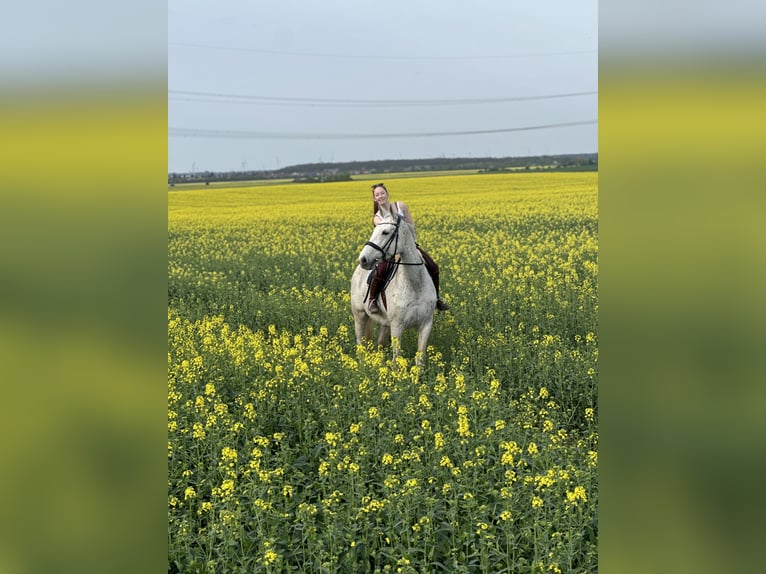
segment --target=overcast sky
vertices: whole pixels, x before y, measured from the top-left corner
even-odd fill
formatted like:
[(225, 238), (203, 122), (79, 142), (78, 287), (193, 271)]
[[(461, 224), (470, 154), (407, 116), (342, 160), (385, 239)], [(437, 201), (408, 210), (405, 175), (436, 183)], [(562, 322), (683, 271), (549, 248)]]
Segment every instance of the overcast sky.
[(175, 172), (210, 170), (272, 169), (302, 163), (409, 158), (502, 156), (598, 152), (598, 1), (542, 0), (523, 2), (505, 0), (377, 1), (338, 1), (168, 0), (168, 171)]

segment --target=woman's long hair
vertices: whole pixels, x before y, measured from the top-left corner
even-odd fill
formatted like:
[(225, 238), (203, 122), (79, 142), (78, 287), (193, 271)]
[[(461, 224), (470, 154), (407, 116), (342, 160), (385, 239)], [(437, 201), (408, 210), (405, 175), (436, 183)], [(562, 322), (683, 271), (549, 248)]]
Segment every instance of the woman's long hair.
[(373, 185), (372, 184), (373, 204), (373, 208), (372, 219), (373, 227), (375, 227), (375, 216), (379, 210), (379, 204), (375, 201), (374, 196), (375, 189), (378, 187), (382, 187), (386, 192), (388, 196), (388, 193), (387, 189), (383, 183), (378, 183)]

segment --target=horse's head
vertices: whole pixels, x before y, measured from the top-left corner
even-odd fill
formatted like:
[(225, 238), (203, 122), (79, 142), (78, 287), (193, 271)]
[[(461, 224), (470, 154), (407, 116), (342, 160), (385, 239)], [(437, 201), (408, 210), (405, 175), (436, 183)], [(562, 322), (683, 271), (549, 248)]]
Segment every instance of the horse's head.
[(379, 262), (386, 259), (392, 258), (396, 253), (398, 245), (400, 226), (402, 220), (399, 216), (396, 220), (389, 218), (384, 219), (381, 223), (376, 226), (370, 238), (365, 244), (358, 258), (359, 264), (362, 268), (367, 270), (371, 269)]

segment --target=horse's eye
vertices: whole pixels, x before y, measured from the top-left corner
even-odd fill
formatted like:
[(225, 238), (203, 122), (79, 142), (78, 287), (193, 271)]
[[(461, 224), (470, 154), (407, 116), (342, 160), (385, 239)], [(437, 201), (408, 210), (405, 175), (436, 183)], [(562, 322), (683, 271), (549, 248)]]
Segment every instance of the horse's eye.
[(383, 236), (390, 234), (390, 231), (384, 231), (383, 230), (382, 235), (385, 235)]

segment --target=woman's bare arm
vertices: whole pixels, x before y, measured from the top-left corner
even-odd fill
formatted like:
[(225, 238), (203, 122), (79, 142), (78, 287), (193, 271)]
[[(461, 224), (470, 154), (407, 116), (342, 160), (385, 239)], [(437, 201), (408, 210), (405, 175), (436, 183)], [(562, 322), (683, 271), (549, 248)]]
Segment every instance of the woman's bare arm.
[(405, 221), (407, 221), (415, 230), (415, 224), (408, 207), (405, 202), (399, 202), (399, 205), (404, 216)]

